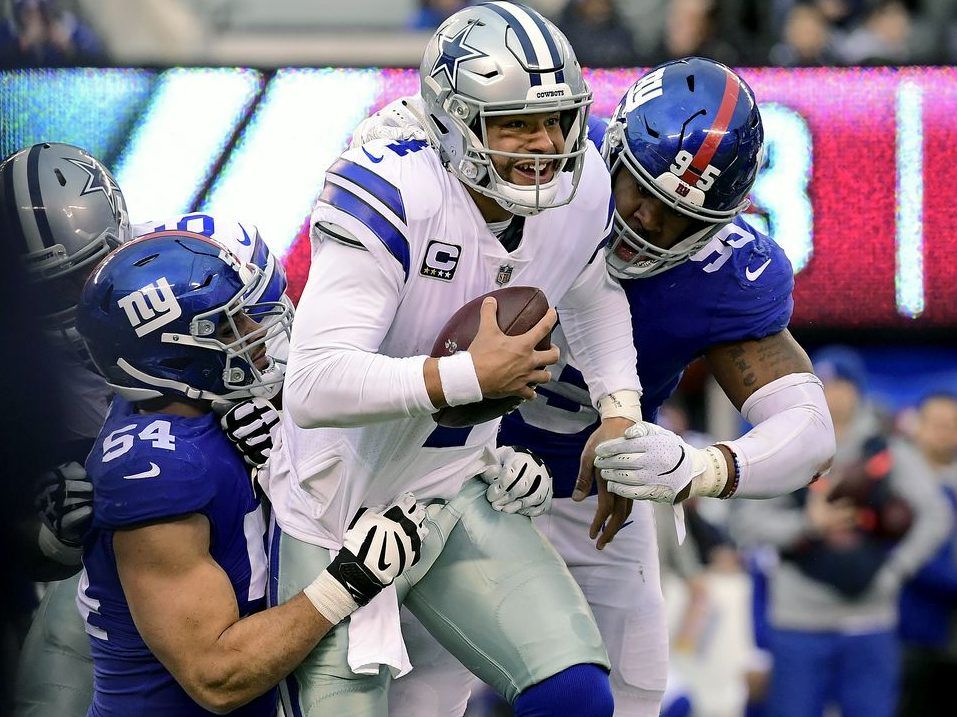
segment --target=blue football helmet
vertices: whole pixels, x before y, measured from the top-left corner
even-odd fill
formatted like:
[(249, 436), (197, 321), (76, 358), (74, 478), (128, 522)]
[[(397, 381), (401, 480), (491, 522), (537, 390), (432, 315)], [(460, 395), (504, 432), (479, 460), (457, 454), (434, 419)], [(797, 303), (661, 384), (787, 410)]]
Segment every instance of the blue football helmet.
[(294, 311), (287, 302), (263, 300), (270, 279), (256, 263), (242, 263), (233, 253), (200, 234), (177, 230), (151, 233), (118, 248), (95, 270), (83, 290), (77, 313), (77, 326), (99, 371), (118, 394), (133, 402), (171, 395), (201, 400), (219, 401), (271, 395), (284, 376), (283, 367), (266, 355), (265, 344), (279, 334), (289, 335)]
[(609, 124), (603, 143), (603, 155), (613, 177), (624, 167), (644, 189), (672, 209), (704, 224), (669, 249), (657, 247), (632, 230), (617, 210), (614, 215), (615, 230), (606, 257), (611, 273), (621, 278), (651, 277), (686, 260), (709, 240), (712, 235), (750, 205), (748, 197), (762, 161), (763, 133), (761, 117), (752, 91), (742, 79), (723, 64), (705, 58), (691, 57), (662, 64), (641, 77), (624, 95)]

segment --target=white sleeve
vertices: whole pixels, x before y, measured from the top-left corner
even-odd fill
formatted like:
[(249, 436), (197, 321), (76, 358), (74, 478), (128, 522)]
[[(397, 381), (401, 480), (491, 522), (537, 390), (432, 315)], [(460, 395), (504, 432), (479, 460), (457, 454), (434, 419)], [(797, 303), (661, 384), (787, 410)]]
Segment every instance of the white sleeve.
[(820, 380), (811, 373), (794, 373), (778, 378), (762, 387), (746, 400), (741, 409), (742, 416), (753, 425), (752, 430), (734, 441), (723, 442), (735, 455), (738, 474), (738, 486), (731, 497), (766, 498), (785, 494), (803, 487), (828, 467), (836, 449), (834, 429)]
[(580, 274), (574, 284), (558, 303), (557, 308), (563, 330), (576, 366), (581, 372), (588, 388), (592, 405), (597, 408), (599, 398), (616, 391), (631, 390), (642, 392), (637, 373), (637, 355), (632, 332), (630, 308), (624, 291), (615, 279), (609, 275), (600, 251)]
[(328, 239), (313, 236), (314, 248), (308, 280), (299, 303), (293, 327), (284, 390), (284, 407), (299, 427), (350, 426), (432, 413), (436, 410), (429, 398), (422, 371), (426, 356), (395, 358), (376, 353), (392, 322), (398, 306), (401, 283), (394, 273), (387, 272), (371, 252)]

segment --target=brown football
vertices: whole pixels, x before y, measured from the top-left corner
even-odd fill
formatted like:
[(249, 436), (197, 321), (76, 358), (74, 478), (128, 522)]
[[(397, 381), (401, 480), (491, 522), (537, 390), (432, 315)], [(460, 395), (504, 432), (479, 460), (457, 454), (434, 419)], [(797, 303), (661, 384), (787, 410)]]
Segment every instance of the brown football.
[[(499, 289), (480, 296), (468, 302), (452, 315), (440, 332), (433, 345), (431, 356), (438, 358), (452, 355), (469, 347), (478, 330), (482, 302), (487, 297), (494, 297), (497, 302), (497, 323), (505, 334), (514, 336), (526, 333), (542, 319), (549, 307), (547, 299), (542, 291), (534, 287), (516, 286)], [(493, 420), (515, 409), (522, 402), (518, 396), (494, 399), (485, 399), (479, 402), (452, 407), (444, 407), (432, 415), (439, 425), (449, 427), (466, 427)], [(546, 351), (551, 345), (550, 336), (546, 336), (535, 348)]]

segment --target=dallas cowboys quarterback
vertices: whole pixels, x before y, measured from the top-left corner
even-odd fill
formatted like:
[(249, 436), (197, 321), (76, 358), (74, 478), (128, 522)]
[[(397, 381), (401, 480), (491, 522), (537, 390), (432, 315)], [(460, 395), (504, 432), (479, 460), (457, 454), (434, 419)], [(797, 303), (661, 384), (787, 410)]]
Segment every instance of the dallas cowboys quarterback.
[[(287, 599), (339, 548), (348, 516), (362, 503), (383, 503), (407, 489), (429, 503), (430, 538), (423, 544), (423, 561), (334, 634), (296, 670), (283, 692), (290, 714), (386, 714), (388, 681), (409, 667), (399, 627), (398, 603), (402, 601), (449, 650), (511, 701), (517, 715), (603, 715), (612, 713), (605, 651), (588, 606), (561, 560), (524, 516), (494, 511), (478, 474), (497, 461), (493, 451), (498, 420), (465, 429), (438, 429), (430, 416), (440, 406), (472, 403), (488, 396), (533, 397), (531, 386), (551, 377), (541, 366), (557, 361), (557, 351), (533, 349), (556, 321), (554, 309), (528, 334), (508, 338), (495, 325), (493, 300), (483, 305), (481, 329), (468, 351), (438, 360), (426, 356), (437, 333), (458, 306), (504, 282), (538, 286), (556, 307), (601, 419), (592, 442), (619, 436), (638, 419), (638, 384), (625, 295), (605, 270), (600, 253), (611, 224), (609, 177), (598, 153), (585, 136), (590, 95), (573, 52), (562, 34), (538, 13), (507, 2), (491, 2), (460, 11), (443, 24), (427, 46), (420, 73), (428, 127), (437, 143), (377, 141), (347, 150), (330, 168), (312, 219), (312, 265), (293, 331), (285, 390), (287, 414), (265, 484), (281, 532), (276, 563), (280, 601)], [(604, 540), (608, 540), (626, 519), (629, 502), (614, 503)]]
[[(762, 497), (788, 492), (805, 484), (826, 467), (834, 450), (833, 431), (821, 388), (804, 353), (786, 330), (791, 312), (792, 269), (782, 250), (741, 216), (763, 156), (763, 128), (751, 88), (727, 67), (703, 58), (688, 58), (658, 66), (634, 83), (622, 99), (607, 130), (594, 120), (588, 134), (600, 144), (613, 179), (614, 231), (605, 256), (610, 272), (621, 280), (630, 303), (643, 395), (640, 403), (647, 422), (637, 425), (624, 439), (599, 446), (597, 463), (611, 490), (635, 498), (677, 502), (690, 495)], [(529, 447), (542, 457), (555, 476), (555, 501), (537, 524), (558, 550), (588, 597), (611, 657), (615, 705), (628, 715), (656, 716), (666, 679), (667, 635), (650, 505), (636, 503), (631, 525), (600, 553), (585, 537), (596, 530), (591, 464), (580, 456), (597, 418), (575, 363), (564, 351), (550, 382), (537, 388), (540, 397), (502, 419), (501, 442)], [(755, 428), (740, 439), (698, 451), (652, 423), (663, 401), (673, 392), (687, 363), (703, 355), (729, 398)], [(464, 682), (438, 646), (422, 646), (431, 659), (427, 669), (398, 684), (404, 702), (394, 715), (411, 715), (423, 704), (439, 704), (439, 714), (462, 715)], [(359, 126), (357, 139), (384, 133), (397, 138), (420, 132), (417, 98), (403, 98)], [(555, 343), (565, 344), (558, 329)]]

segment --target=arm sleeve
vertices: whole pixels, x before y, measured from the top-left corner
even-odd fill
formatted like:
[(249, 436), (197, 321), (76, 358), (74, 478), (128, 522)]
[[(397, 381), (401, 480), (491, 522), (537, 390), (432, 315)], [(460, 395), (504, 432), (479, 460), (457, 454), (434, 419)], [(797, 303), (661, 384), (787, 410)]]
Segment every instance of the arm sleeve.
[(911, 527), (894, 549), (888, 561), (889, 567), (901, 577), (906, 578), (913, 574), (934, 555), (951, 531), (953, 518), (947, 500), (926, 467), (912, 452), (898, 444), (892, 450), (896, 461), (890, 477), (892, 490), (906, 500), (913, 512), (913, 521)]
[(399, 302), (401, 279), (396, 272), (386, 272), (373, 253), (320, 236), (314, 236), (314, 249), (309, 277), (298, 307), (293, 329), (284, 392), (285, 407), (294, 422), (301, 427), (351, 426), (431, 413), (436, 410), (429, 399), (423, 373), (426, 356), (395, 358), (376, 353), (394, 318)]
[(592, 405), (597, 407), (598, 399), (615, 391), (630, 390), (641, 392), (636, 366), (637, 354), (632, 333), (630, 308), (624, 291), (614, 278), (609, 275), (602, 257), (596, 251), (596, 255), (580, 274), (573, 285), (557, 306), (563, 330), (576, 365), (580, 370), (588, 388)]
[(733, 496), (744, 498), (766, 498), (791, 492), (808, 484), (828, 466), (835, 453), (836, 447), (833, 425), (820, 380), (811, 373), (796, 373), (780, 377), (760, 388), (745, 401), (740, 413), (754, 426), (749, 432), (734, 441), (720, 442), (729, 447), (736, 457), (739, 485)]

